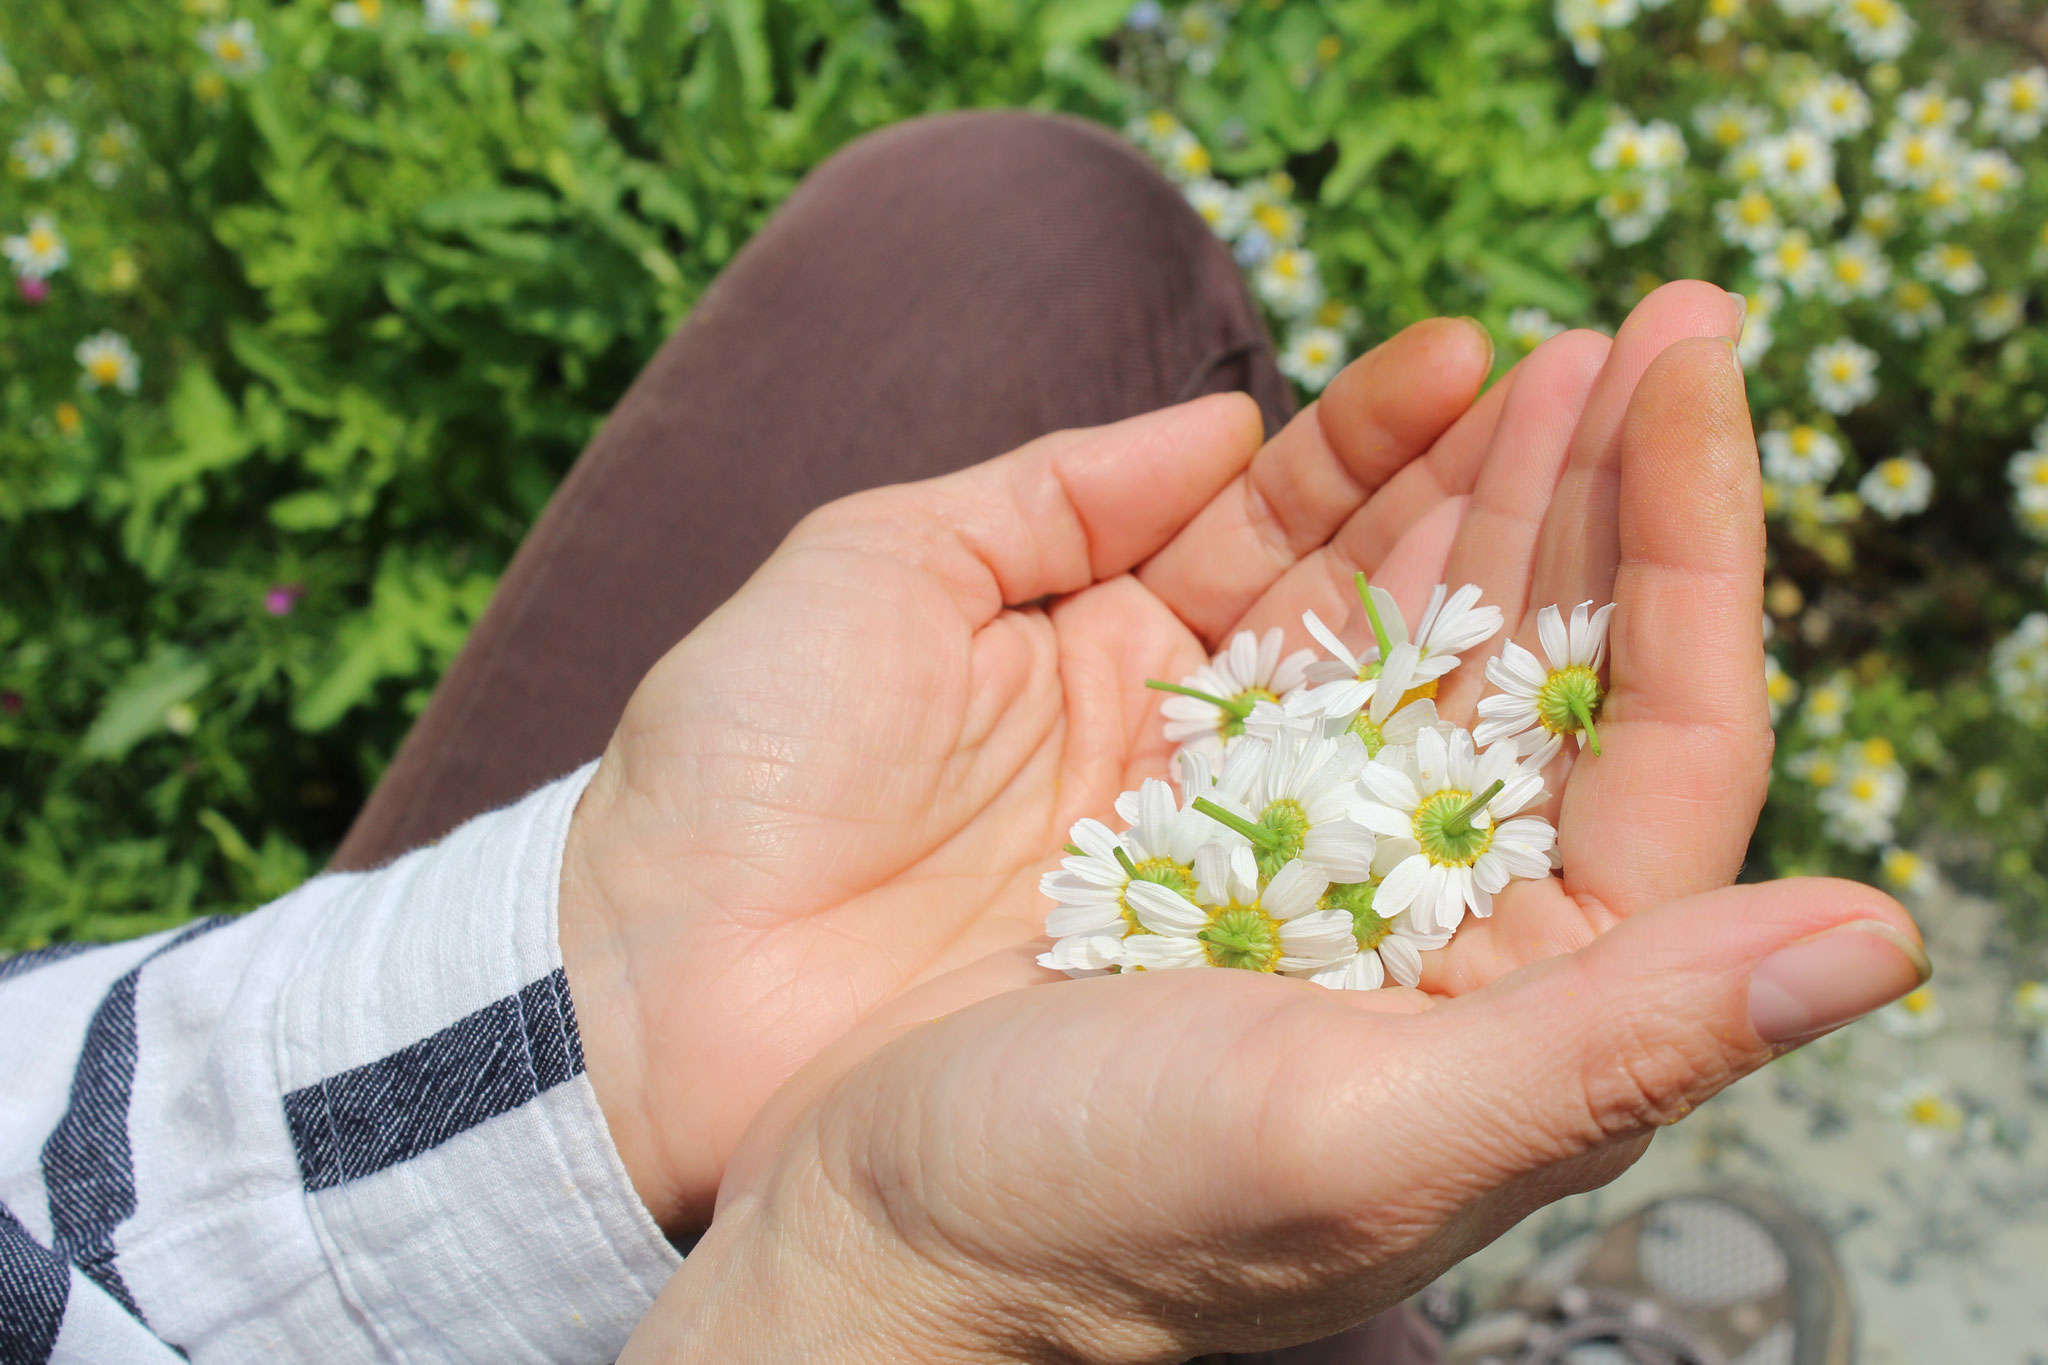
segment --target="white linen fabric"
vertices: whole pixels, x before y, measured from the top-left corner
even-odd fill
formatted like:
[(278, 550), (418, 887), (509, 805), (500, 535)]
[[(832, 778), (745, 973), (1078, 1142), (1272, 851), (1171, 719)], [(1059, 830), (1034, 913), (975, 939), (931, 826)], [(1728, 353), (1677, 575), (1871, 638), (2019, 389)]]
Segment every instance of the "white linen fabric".
[(611, 1361), (680, 1259), (632, 1191), (587, 1077), (557, 936), (558, 883), (568, 822), (594, 764), (375, 872), (321, 876), (261, 910), (99, 949), (57, 948), (0, 963), (0, 1365), (89, 1362)]

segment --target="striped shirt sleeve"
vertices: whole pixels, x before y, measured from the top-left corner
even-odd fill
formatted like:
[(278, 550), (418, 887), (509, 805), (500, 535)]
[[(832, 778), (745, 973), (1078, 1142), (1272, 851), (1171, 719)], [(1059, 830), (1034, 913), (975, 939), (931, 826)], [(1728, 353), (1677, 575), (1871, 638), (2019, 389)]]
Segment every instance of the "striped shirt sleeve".
[(560, 861), (570, 816), (592, 770), (588, 767), (377, 872), (321, 876), (262, 910), (101, 949), (45, 951), (0, 963), (0, 1294), (0, 1364), (132, 1361), (611, 1361), (679, 1259), (634, 1195), (589, 1084), (555, 929)]

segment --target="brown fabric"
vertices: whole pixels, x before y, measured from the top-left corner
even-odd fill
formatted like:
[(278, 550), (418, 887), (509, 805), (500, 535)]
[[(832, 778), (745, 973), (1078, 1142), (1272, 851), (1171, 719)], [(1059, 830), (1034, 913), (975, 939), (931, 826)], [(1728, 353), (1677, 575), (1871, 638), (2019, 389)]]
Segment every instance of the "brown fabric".
[(1084, 122), (1007, 112), (918, 119), (857, 141), (815, 171), (730, 266), (634, 384), (529, 534), (488, 609), (335, 856), (335, 868), (374, 867), (599, 755), (636, 683), (666, 650), (736, 589), (805, 512), (847, 493), (958, 470), (1060, 428), (1105, 423), (1213, 391), (1248, 390), (1276, 428), (1293, 406), (1257, 313), (1228, 254), (1170, 184), (1115, 136)]
[[(1106, 423), (1207, 393), (1242, 389), (1258, 400), (1272, 430), (1292, 415), (1293, 399), (1238, 269), (1176, 189), (1117, 137), (1082, 121), (1013, 113), (972, 113), (916, 120), (859, 140), (816, 170), (737, 258), (630, 389), (527, 537), (486, 612), (334, 858), (336, 869), (373, 868), (598, 756), (645, 670), (739, 586), (805, 512), (853, 491), (956, 471), (1056, 429)], [(1237, 1359), (1251, 1365), (1430, 1365), (1439, 1358), (1422, 1317), (1405, 1306), (1329, 1343)]]

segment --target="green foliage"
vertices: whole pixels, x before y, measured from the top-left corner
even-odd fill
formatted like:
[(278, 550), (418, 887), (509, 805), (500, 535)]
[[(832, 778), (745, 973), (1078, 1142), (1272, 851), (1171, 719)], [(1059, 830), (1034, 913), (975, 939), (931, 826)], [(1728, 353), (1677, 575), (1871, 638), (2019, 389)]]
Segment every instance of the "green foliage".
[[(5, 169), (0, 235), (51, 213), (70, 250), (44, 301), (0, 304), (0, 951), (64, 937), (117, 937), (276, 896), (320, 865), (477, 616), (524, 529), (638, 367), (805, 171), (860, 133), (924, 111), (1021, 104), (1117, 122), (1169, 108), (1237, 182), (1285, 172), (1332, 297), (1355, 303), (1354, 333), (1375, 336), (1429, 313), (1475, 313), (1496, 324), (1528, 304), (1572, 320), (1618, 317), (1649, 276), (1727, 268), (1696, 204), (1691, 236), (1617, 250), (1593, 208), (1607, 184), (1587, 159), (1615, 107), (1678, 109), (1740, 74), (1725, 61), (1668, 62), (1652, 31), (1589, 74), (1556, 33), (1551, 0), (1270, 0), (1169, 10), (1159, 33), (1134, 32), (1127, 0), (512, 0), (480, 31), (433, 32), (416, 0), (382, 0), (373, 25), (347, 28), (318, 0), (245, 8), (265, 64), (240, 73), (201, 46), (229, 0), (146, 6), (0, 0), (0, 134), (9, 145), (50, 116), (77, 130), (78, 156), (46, 177), (17, 157)], [(2032, 330), (1991, 351), (1954, 336), (1897, 356), (1924, 394), (1881, 410), (1924, 448), (1959, 439), (1975, 451), (1939, 540), (1897, 542), (1868, 527), (1845, 532), (1862, 577), (1784, 537), (1778, 571), (1839, 606), (1834, 644), (1796, 645), (1798, 672), (1894, 659), (1905, 685), (1859, 693), (1852, 733), (1931, 731), (1919, 753), (1970, 817), (1968, 771), (2000, 772), (2013, 810), (2041, 809), (2040, 740), (1966, 722), (1992, 714), (1979, 662), (1987, 632), (2009, 627), (2040, 579), (2035, 561), (1953, 552), (1974, 534), (1966, 499), (2002, 493), (1995, 456), (2036, 413), (2048, 342)], [(139, 391), (82, 387), (77, 342), (105, 329), (125, 335), (141, 360)], [(1979, 859), (2039, 903), (2036, 814)], [(1787, 817), (1766, 861), (1839, 866), (1809, 814)], [(1225, 32), (1206, 57), (1186, 50), (1184, 15), (1212, 16)]]

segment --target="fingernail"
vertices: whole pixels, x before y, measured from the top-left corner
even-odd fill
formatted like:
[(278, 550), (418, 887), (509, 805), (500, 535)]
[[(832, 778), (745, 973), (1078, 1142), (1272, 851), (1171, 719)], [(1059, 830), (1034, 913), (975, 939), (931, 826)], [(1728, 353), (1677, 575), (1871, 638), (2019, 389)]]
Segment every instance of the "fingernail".
[(1857, 1019), (1907, 994), (1929, 979), (1933, 969), (1922, 948), (1892, 926), (1875, 920), (1852, 921), (1781, 949), (1764, 960), (1751, 976), (1748, 1010), (1753, 1029), (1765, 1043), (1778, 1044), (1808, 1039)]
[(1738, 343), (1735, 339), (1723, 337), (1718, 339), (1727, 347), (1730, 361), (1738, 376), (1746, 383), (1746, 371), (1742, 361)]
[(1457, 320), (1466, 323), (1475, 330), (1484, 341), (1487, 349), (1487, 367), (1490, 373), (1495, 355), (1495, 342), (1490, 330), (1474, 316), (1460, 315)]
[(1725, 291), (1736, 306), (1736, 324), (1733, 330), (1735, 338), (1739, 341), (1743, 332), (1749, 305), (1745, 294), (1737, 291)]

